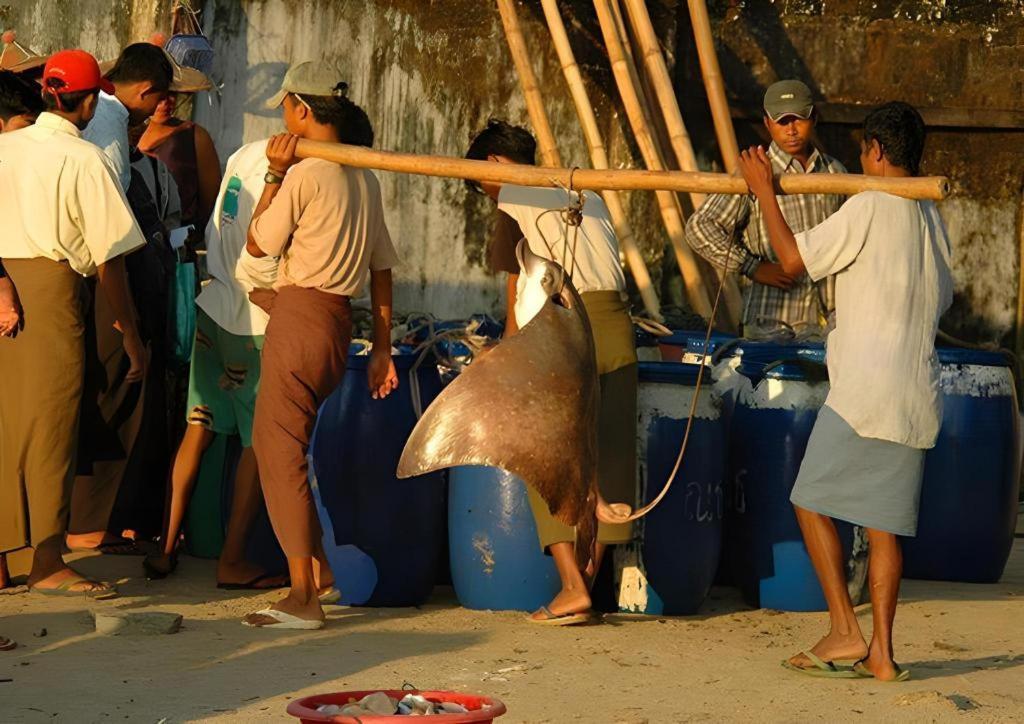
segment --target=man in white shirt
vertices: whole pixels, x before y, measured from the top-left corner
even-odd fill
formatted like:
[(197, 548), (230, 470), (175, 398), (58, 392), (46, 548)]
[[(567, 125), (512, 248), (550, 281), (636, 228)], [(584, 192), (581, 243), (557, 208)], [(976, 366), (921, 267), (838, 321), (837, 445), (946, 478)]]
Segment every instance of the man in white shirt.
[(128, 380), (141, 380), (145, 370), (145, 353), (126, 280), (123, 256), (145, 243), (107, 161), (97, 148), (79, 137), (94, 113), (101, 88), (109, 88), (92, 56), (80, 50), (57, 52), (47, 63), (42, 81), (46, 110), (33, 126), (0, 137), (0, 216), (5, 219), (5, 233), (0, 236), (0, 258), (18, 290), (25, 315), (22, 329), (15, 339), (0, 338), (0, 464), (0, 553), (31, 546), (35, 550), (28, 585), (32, 591), (54, 595), (112, 596), (117, 592), (110, 586), (89, 581), (66, 565), (62, 553), (77, 442), (78, 412), (82, 394), (84, 359), (83, 277), (97, 275), (97, 287), (109, 303), (129, 361)]
[[(538, 188), (485, 182), (469, 185), (497, 202), (504, 230), (489, 253), (496, 270), (509, 274), (506, 325), (506, 334), (513, 333), (524, 320), (515, 319), (520, 277), (514, 246), (524, 237), (533, 253), (562, 265), (582, 299), (593, 331), (601, 397), (598, 419), (599, 486), (606, 501), (634, 505), (636, 497), (637, 360), (618, 243), (604, 199), (590, 191), (579, 193), (557, 188)], [(556, 597), (528, 618), (530, 622), (547, 625), (574, 625), (588, 622), (591, 603), (589, 590), (607, 547), (632, 540), (631, 524), (599, 525), (596, 552), (587, 571), (578, 570), (574, 550), (575, 530), (552, 517), (547, 505), (532, 486), (526, 486), (542, 549), (554, 558), (563, 588)], [(466, 158), (507, 163), (535, 164), (536, 141), (527, 130), (493, 119), (472, 141)], [(569, 208), (579, 209), (579, 224), (566, 226), (564, 215)]]
[(266, 141), (258, 141), (242, 147), (229, 158), (214, 212), (206, 228), (208, 282), (197, 299), (197, 333), (192, 355), (188, 395), (186, 431), (172, 468), (170, 508), (162, 538), (162, 552), (147, 557), (143, 563), (149, 578), (163, 578), (175, 570), (177, 558), (176, 549), (181, 526), (198, 476), (203, 455), (217, 434), (239, 434), (243, 448), (235, 476), (231, 513), (217, 571), (217, 583), (221, 588), (262, 590), (284, 586), (287, 578), (270, 574), (245, 559), (247, 535), (262, 502), (255, 456), (252, 447), (252, 425), (260, 374), (260, 353), (269, 316), (246, 295), (255, 286), (271, 286), (276, 278), (277, 260), (271, 257), (248, 262), (257, 267), (256, 284), (248, 283), (249, 275), (240, 270), (246, 282), (236, 280), (236, 267), (246, 245), (248, 227), (258, 200), (263, 191), (267, 166)]
[[(762, 208), (771, 243), (786, 274), (796, 277), (806, 272), (813, 281), (836, 276), (836, 329), (828, 336), (827, 357), (831, 389), (816, 422), (791, 496), (806, 544), (829, 607), (831, 630), (816, 646), (783, 662), (787, 668), (818, 676), (846, 677), (861, 676), (900, 682), (910, 676), (893, 661), (892, 630), (903, 564), (898, 536), (915, 536), (925, 450), (935, 445), (942, 417), (938, 362), (934, 344), (940, 318), (952, 302), (949, 241), (934, 202), (909, 200), (881, 192), (865, 192), (851, 197), (837, 213), (815, 228), (794, 235), (783, 217), (773, 187), (771, 164), (760, 146), (741, 154), (742, 173)], [(865, 120), (860, 162), (866, 175), (904, 177), (918, 175), (925, 137), (925, 126), (917, 111), (905, 103), (890, 103), (872, 112)], [(874, 627), (870, 646), (864, 642), (847, 589), (840, 546), (832, 517), (867, 528), (870, 549), (869, 579)], [(853, 669), (837, 667), (837, 661), (856, 661)]]
[(95, 115), (83, 133), (83, 137), (101, 148), (112, 164), (122, 189), (126, 191), (131, 179), (130, 168), (128, 128), (142, 123), (154, 113), (158, 104), (166, 97), (173, 81), (173, 66), (162, 48), (147, 42), (127, 46), (107, 74), (107, 78), (114, 85), (109, 93), (101, 91), (99, 103)]

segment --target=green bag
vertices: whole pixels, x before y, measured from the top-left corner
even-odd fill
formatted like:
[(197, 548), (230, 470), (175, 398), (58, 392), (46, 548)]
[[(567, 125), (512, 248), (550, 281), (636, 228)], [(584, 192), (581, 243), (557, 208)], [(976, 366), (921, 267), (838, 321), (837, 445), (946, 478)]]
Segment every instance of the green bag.
[(169, 336), (170, 361), (184, 366), (190, 362), (196, 329), (196, 272), (194, 263), (180, 261), (176, 263), (172, 294), (172, 302), (169, 307), (172, 318), (168, 326)]

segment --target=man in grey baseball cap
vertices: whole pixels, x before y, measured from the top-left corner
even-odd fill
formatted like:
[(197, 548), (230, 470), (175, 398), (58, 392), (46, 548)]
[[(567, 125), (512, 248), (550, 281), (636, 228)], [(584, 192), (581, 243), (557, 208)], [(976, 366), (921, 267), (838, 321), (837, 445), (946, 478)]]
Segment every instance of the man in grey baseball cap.
[(347, 91), (347, 84), (338, 80), (342, 75), (339, 70), (326, 63), (310, 61), (304, 61), (291, 66), (286, 73), (282, 82), (280, 90), (271, 97), (266, 103), (267, 109), (276, 109), (281, 106), (286, 96), (290, 93), (294, 94), (301, 99), (303, 95), (317, 97), (330, 97), (344, 96)]
[(766, 115), (774, 122), (778, 122), (790, 116), (805, 120), (810, 119), (814, 113), (814, 107), (813, 98), (810, 90), (803, 82), (796, 80), (784, 80), (775, 83), (768, 88), (765, 94), (763, 106)]
[[(834, 308), (834, 284), (832, 278), (815, 284), (806, 276), (796, 279), (787, 275), (778, 263), (761, 223), (761, 212), (756, 200), (749, 196), (711, 195), (689, 220), (686, 229), (687, 241), (695, 251), (718, 268), (739, 272), (752, 281), (744, 307), (743, 332), (747, 337), (812, 336), (823, 334)], [(771, 84), (763, 98), (764, 126), (772, 142), (767, 152), (776, 175), (787, 173), (845, 173), (843, 165), (815, 148), (814, 131), (817, 120), (812, 92), (805, 83), (793, 78)], [(844, 198), (830, 195), (787, 195), (779, 199), (785, 217), (795, 231), (804, 231), (822, 222), (840, 207)]]

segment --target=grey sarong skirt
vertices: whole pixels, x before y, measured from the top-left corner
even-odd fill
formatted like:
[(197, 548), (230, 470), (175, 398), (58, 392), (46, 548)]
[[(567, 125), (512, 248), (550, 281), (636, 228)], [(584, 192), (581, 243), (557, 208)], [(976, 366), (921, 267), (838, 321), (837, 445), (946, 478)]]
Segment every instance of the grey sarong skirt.
[(917, 522), (925, 451), (888, 441), (862, 437), (835, 411), (826, 406), (821, 409), (811, 435), (791, 496), (791, 502), (796, 506), (860, 526), (904, 536), (916, 536)]

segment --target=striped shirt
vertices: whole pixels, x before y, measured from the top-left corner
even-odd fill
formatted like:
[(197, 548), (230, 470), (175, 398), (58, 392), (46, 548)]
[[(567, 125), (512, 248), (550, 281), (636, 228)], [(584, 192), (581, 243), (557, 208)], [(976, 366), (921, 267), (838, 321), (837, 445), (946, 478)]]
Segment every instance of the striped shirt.
[[(689, 220), (686, 227), (686, 239), (694, 251), (718, 268), (741, 273), (750, 279), (761, 262), (777, 263), (760, 207), (751, 195), (718, 194), (709, 196)], [(786, 331), (799, 335), (822, 333), (834, 310), (834, 279), (830, 277), (816, 284), (806, 274), (788, 290), (755, 283), (748, 290), (744, 306), (743, 321), (744, 335), (759, 336)], [(844, 196), (819, 194), (779, 195), (778, 199), (784, 217), (795, 234), (815, 227), (837, 211), (845, 200)], [(796, 159), (772, 142), (768, 152), (775, 174), (792, 173), (846, 173), (846, 169), (838, 160), (817, 151), (812, 152), (806, 171)]]

